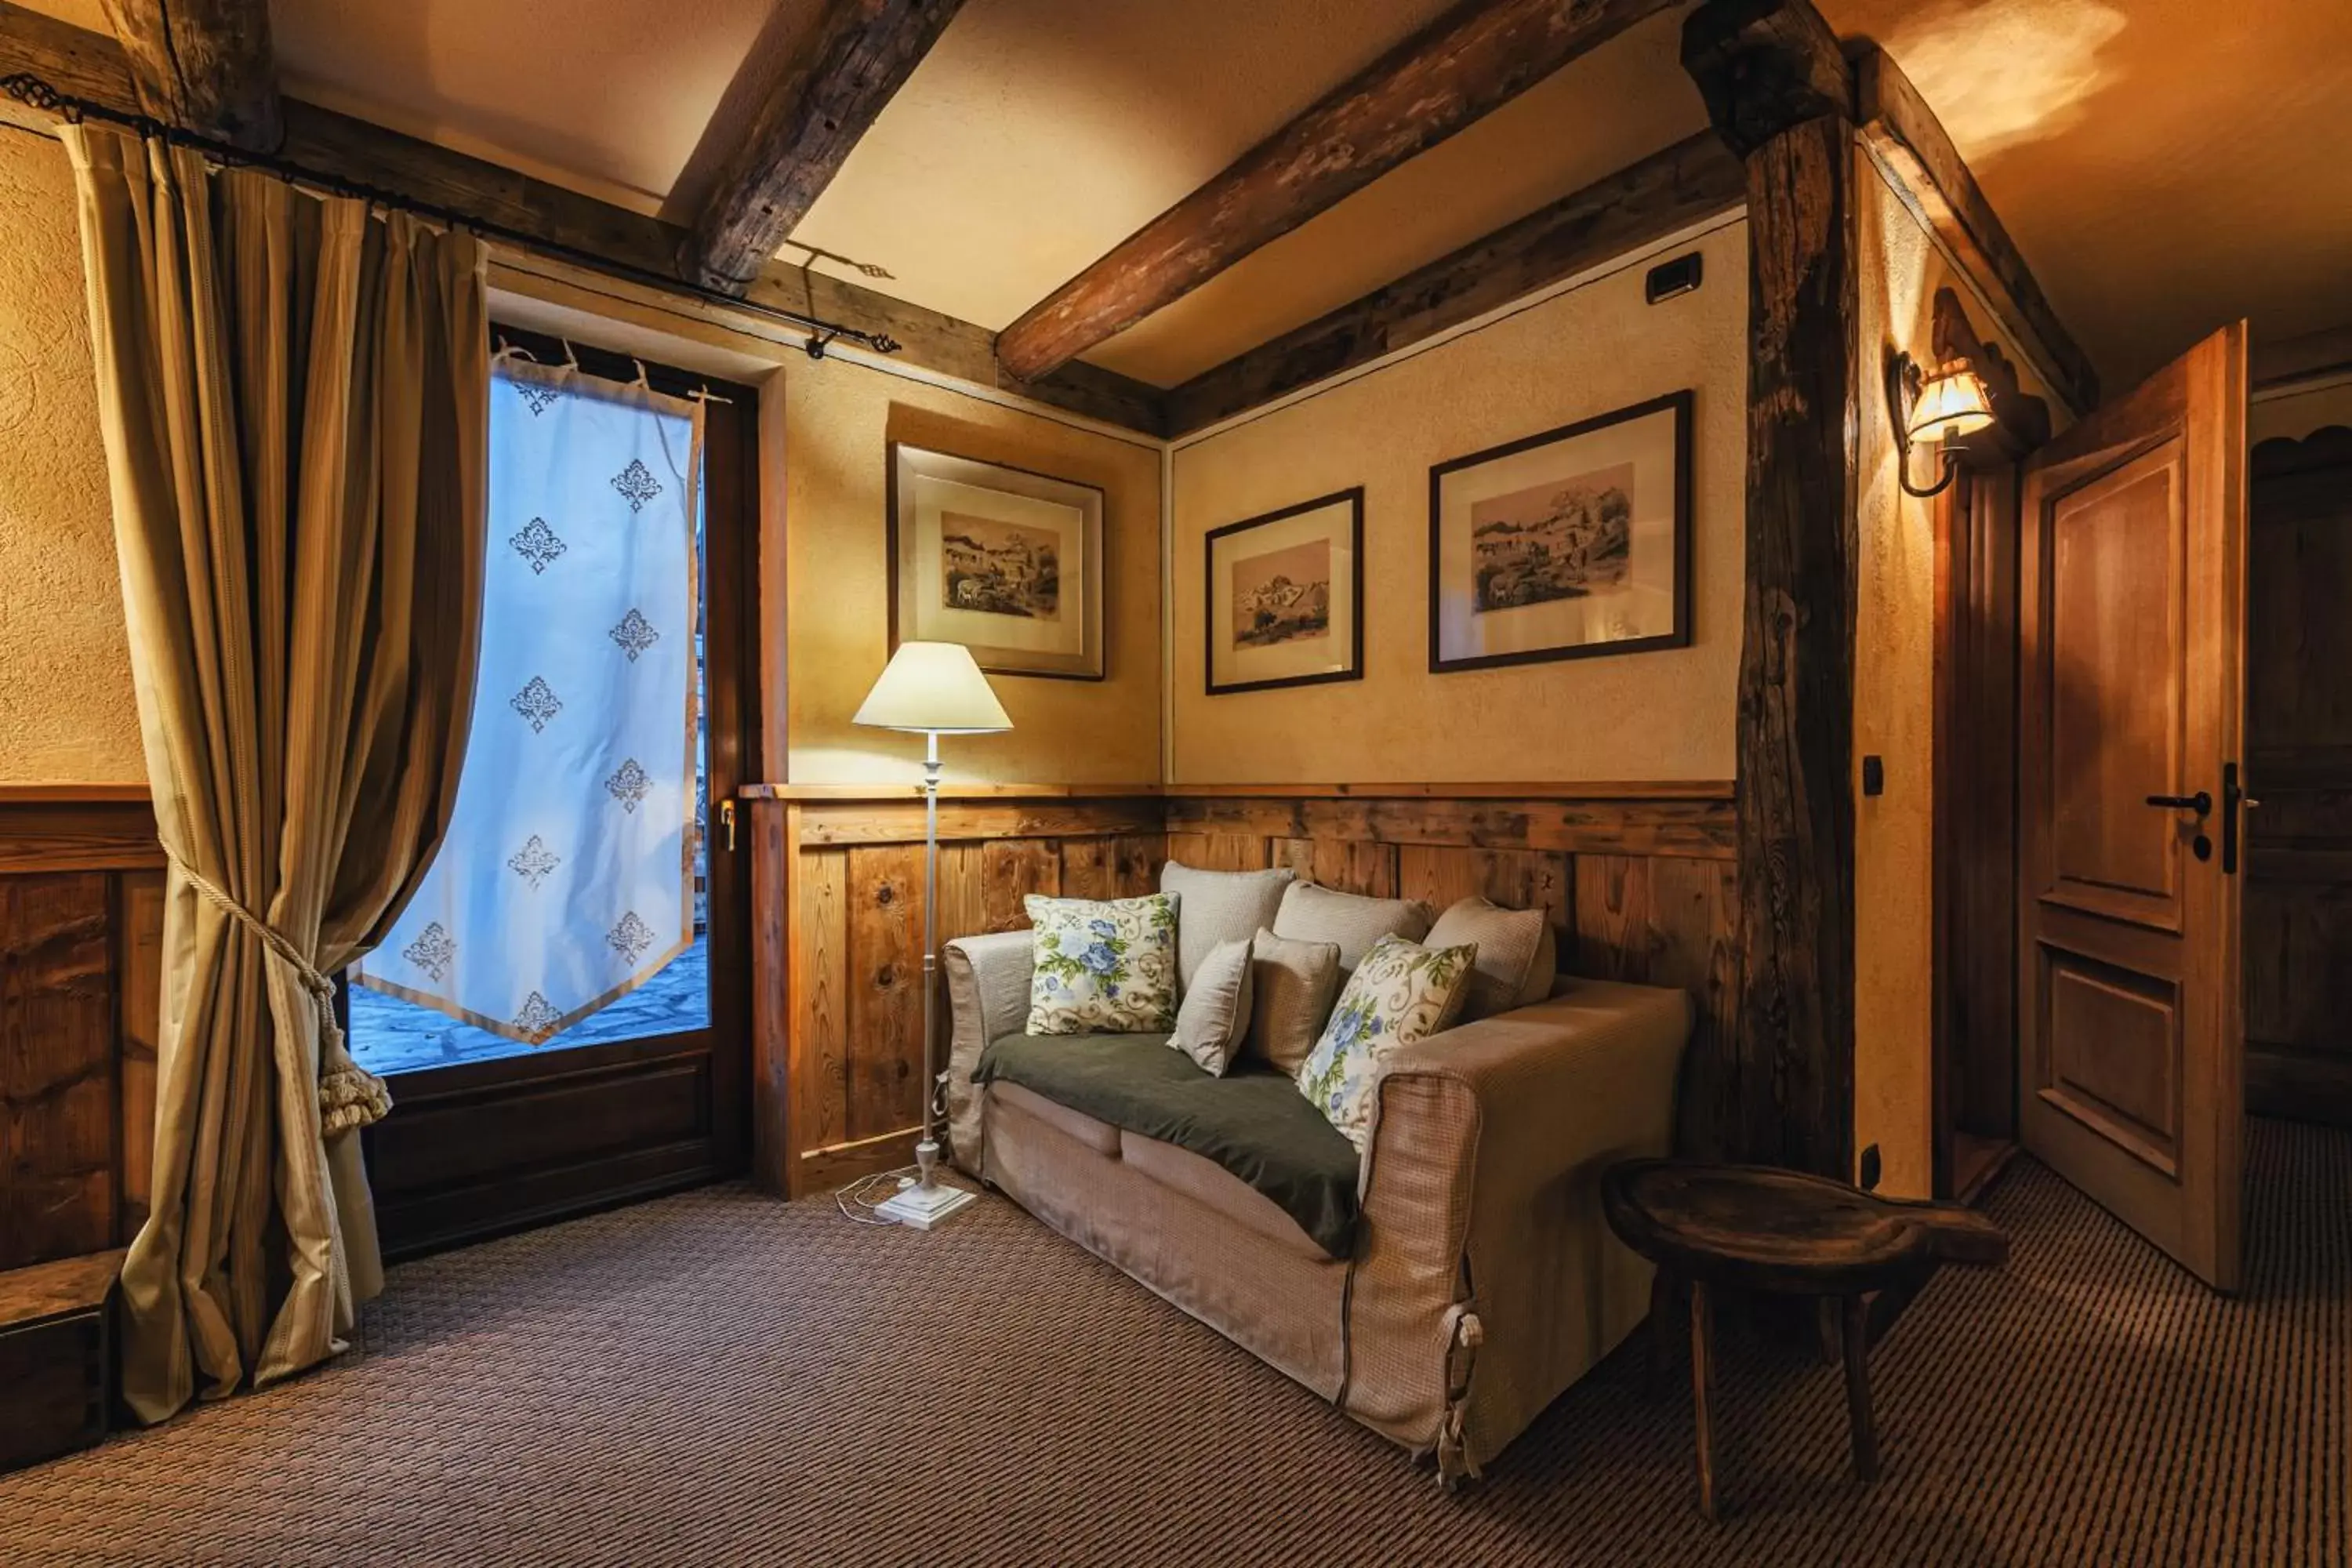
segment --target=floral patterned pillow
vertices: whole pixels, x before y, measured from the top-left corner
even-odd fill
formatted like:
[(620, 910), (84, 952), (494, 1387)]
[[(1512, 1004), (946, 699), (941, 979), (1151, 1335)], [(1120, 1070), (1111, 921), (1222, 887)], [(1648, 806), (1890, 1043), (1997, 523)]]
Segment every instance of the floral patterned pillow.
[(1433, 950), (1394, 935), (1384, 935), (1372, 946), (1350, 977), (1317, 1046), (1297, 1075), (1297, 1087), (1361, 1152), (1368, 1142), (1374, 1092), (1383, 1060), (1394, 1050), (1449, 1027), (1465, 1002), (1476, 954), (1475, 943)]
[(1034, 932), (1032, 1004), (1026, 1031), (1032, 1035), (1172, 1032), (1177, 1013), (1176, 899), (1165, 893), (1127, 900), (1098, 901), (1031, 895), (1024, 901)]

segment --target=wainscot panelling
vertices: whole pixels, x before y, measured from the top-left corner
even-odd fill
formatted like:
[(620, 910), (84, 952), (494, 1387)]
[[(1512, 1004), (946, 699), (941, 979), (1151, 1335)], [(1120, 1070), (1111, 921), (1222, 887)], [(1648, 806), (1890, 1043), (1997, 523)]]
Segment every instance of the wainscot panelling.
[[(754, 1025), (754, 1173), (765, 1186), (798, 1195), (910, 1162), (924, 1095), (922, 988), (925, 883), (923, 803), (913, 787), (761, 785), (744, 791), (751, 817), (759, 931)], [(949, 789), (940, 801), (937, 939), (1025, 928), (1024, 898), (1033, 893), (1106, 899), (1151, 891), (1167, 852), (1160, 800), (1155, 786), (1002, 786)], [(942, 981), (935, 1012), (943, 1055), (949, 1015)]]
[(104, 1251), (126, 1243), (144, 1216), (149, 1194), (163, 916), (162, 857), (144, 789), (117, 786), (0, 786), (0, 1270)]
[(1737, 988), (1733, 950), (1735, 817), (1729, 783), (1486, 785), (1169, 786), (1165, 805), (1169, 857), (1215, 869), (1287, 865), (1302, 878), (1363, 895), (1413, 897), (1437, 910), (1473, 894), (1507, 907), (1549, 910), (1563, 973), (1682, 988), (1691, 993), (1698, 1014), (1681, 1086), (1680, 1143), (1686, 1153), (1719, 1152), (1730, 1146), (1738, 1108), (1725, 1101), (1733, 1079), (1726, 1068)]

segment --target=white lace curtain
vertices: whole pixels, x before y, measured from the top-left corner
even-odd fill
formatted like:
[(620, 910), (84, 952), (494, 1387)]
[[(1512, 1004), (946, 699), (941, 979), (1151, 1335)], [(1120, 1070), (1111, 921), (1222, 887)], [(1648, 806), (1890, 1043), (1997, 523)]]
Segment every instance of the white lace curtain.
[(489, 509), (480, 663), (470, 742), (451, 828), (415, 899), (356, 977), (363, 984), (517, 1041), (539, 1044), (645, 983), (693, 942), (697, 767), (697, 515), (702, 423), (700, 405), (562, 368), (505, 356), (494, 366), (489, 422)]

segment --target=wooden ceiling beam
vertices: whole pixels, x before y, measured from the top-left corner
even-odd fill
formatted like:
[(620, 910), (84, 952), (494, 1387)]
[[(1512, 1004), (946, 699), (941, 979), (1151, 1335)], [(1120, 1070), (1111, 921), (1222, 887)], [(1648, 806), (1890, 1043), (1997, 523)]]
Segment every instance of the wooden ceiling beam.
[(1354, 76), (1037, 304), (999, 335), (998, 356), (1011, 374), (1024, 380), (1045, 375), (1193, 289), (1397, 166), (1474, 122), (1564, 65), (1671, 4), (1673, 0), (1465, 0)]
[(1390, 353), (1740, 205), (1746, 195), (1745, 168), (1713, 131), (1704, 131), (1546, 206), (1281, 336), (1199, 374), (1167, 395), (1170, 435), (1185, 434)]
[[(670, 277), (688, 231), (680, 226), (289, 97), (281, 102), (286, 138), (278, 155), (305, 171), (378, 189), (519, 235), (551, 252), (590, 256), (646, 279)], [(854, 283), (771, 263), (745, 293), (745, 303), (793, 310), (892, 335), (904, 345), (904, 361), (945, 376), (1007, 390), (1083, 416), (1154, 436), (1164, 433), (1163, 395), (1139, 382), (1085, 365), (1034, 384), (1013, 384), (996, 366), (993, 333), (981, 326), (885, 296)], [(143, 113), (125, 52), (114, 40), (0, 0), (0, 76), (26, 73), (66, 93), (122, 114)], [(35, 123), (37, 118), (9, 101), (10, 119)]]
[(2062, 399), (2078, 415), (2097, 406), (2099, 385), (2095, 368), (2057, 316), (2026, 262), (1935, 115), (1895, 61), (1875, 44), (1863, 40), (1847, 48), (1853, 73), (1856, 119), (1861, 135), (1917, 199), (1931, 228), (1992, 298), (2007, 298), (2034, 344), (2026, 345)]
[(800, 45), (793, 67), (781, 74), (775, 89), (751, 109), (740, 127), (714, 125), (708, 133), (734, 147), (698, 216), (681, 258), (684, 275), (705, 287), (740, 294), (755, 279), (836, 174), (856, 143), (927, 54), (959, 10), (963, 0), (831, 0), (812, 37)]
[(267, 0), (103, 0), (103, 11), (123, 51), (143, 113), (159, 121), (255, 152), (275, 152), (282, 141), (282, 120)]

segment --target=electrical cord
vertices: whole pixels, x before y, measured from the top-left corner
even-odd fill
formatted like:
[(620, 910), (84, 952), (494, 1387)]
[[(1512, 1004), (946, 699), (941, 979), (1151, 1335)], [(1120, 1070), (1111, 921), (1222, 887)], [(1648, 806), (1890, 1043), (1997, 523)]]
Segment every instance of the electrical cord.
[[(879, 1217), (875, 1211), (912, 1178), (919, 1175), (919, 1167), (907, 1166), (862, 1177), (835, 1191), (834, 1195), (843, 1217), (855, 1224), (881, 1227), (892, 1227), (899, 1223), (895, 1220)], [(888, 1183), (887, 1190), (879, 1198), (867, 1195), (877, 1185)]]

